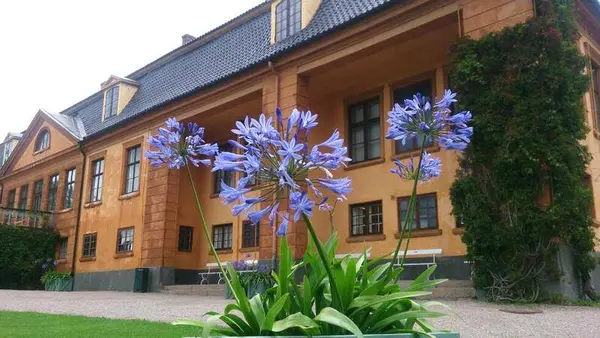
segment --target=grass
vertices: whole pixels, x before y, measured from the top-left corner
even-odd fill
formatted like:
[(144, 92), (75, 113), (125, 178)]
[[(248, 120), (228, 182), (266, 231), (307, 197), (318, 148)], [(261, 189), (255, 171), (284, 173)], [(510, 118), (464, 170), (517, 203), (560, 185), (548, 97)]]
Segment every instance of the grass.
[(176, 326), (166, 323), (153, 322), (138, 320), (121, 320), (65, 315), (56, 315), (28, 312), (22, 312), (0, 311), (0, 337), (101, 337), (105, 338), (112, 337), (192, 337), (201, 335), (198, 328), (183, 326)]

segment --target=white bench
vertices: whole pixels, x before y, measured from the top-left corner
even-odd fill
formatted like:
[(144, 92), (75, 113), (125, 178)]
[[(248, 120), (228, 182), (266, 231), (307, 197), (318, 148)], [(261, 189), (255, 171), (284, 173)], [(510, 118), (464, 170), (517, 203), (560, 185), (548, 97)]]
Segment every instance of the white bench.
[[(347, 253), (345, 254), (336, 254), (335, 257), (337, 259), (342, 259), (348, 256), (348, 257), (353, 258), (359, 258), (364, 254), (362, 253)], [(367, 258), (370, 258), (370, 252), (367, 252)]]
[[(408, 250), (406, 253), (406, 257), (415, 256), (431, 256), (432, 259), (431, 262), (404, 263), (404, 266), (425, 266), (428, 268), (433, 265), (436, 265), (436, 256), (441, 255), (442, 253), (442, 249), (424, 249), (420, 250)], [(399, 251), (397, 261), (393, 266), (400, 266), (403, 257), (405, 252), (403, 251)]]
[[(218, 264), (215, 262), (206, 264), (207, 272), (199, 272), (200, 280), (200, 285), (204, 284), (204, 283), (208, 284), (210, 275), (218, 275), (218, 279), (217, 284), (224, 282), (223, 275), (219, 268)], [(258, 260), (245, 260), (246, 265), (253, 268), (248, 270), (238, 271), (238, 273), (246, 273), (255, 271), (258, 264)], [(225, 261), (220, 263), (224, 268), (229, 262)]]

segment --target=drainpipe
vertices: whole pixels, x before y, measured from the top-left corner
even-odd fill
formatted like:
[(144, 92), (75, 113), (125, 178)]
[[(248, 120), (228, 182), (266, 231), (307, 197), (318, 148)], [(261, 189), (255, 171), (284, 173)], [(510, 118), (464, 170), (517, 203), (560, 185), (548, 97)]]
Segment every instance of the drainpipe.
[[(275, 77), (275, 105), (278, 109), (280, 104), (279, 97), (280, 77), (272, 61), (268, 61), (268, 66), (271, 71)], [(272, 267), (274, 270), (276, 265), (277, 251), (277, 237), (275, 234), (275, 228), (273, 228), (272, 243)]]
[(84, 205), (83, 190), (84, 184), (84, 180), (86, 169), (86, 155), (83, 149), (82, 143), (79, 143), (79, 150), (83, 156), (83, 162), (81, 176), (81, 180), (79, 192), (78, 211), (74, 239), (74, 246), (72, 258), (71, 269), (71, 276), (73, 281), (72, 286), (73, 291), (75, 287), (75, 277), (74, 279), (75, 271), (75, 264), (78, 250), (77, 252), (78, 237), (81, 219), (82, 210)]

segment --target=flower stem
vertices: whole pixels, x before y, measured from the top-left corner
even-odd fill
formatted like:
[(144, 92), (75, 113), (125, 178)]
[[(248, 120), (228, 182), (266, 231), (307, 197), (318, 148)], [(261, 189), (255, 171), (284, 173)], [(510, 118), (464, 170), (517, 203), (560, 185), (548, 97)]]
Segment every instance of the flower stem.
[(343, 302), (341, 296), (337, 290), (337, 288), (332, 270), (331, 269), (330, 262), (327, 258), (321, 243), (315, 232), (311, 222), (307, 215), (303, 214), (303, 219), (305, 222), (315, 245), (318, 253), (324, 265), (329, 278), (330, 285), (332, 296), (332, 302), (333, 308), (336, 308), (335, 303), (338, 302), (340, 309), (342, 313), (346, 310), (343, 307)]
[[(416, 174), (414, 180), (412, 194), (408, 204), (406, 219), (399, 235), (399, 239), (393, 256), (392, 261), (388, 270), (387, 278), (389, 279), (391, 275), (393, 265), (394, 265), (398, 258), (399, 251), (403, 241), (404, 235), (409, 224), (413, 217), (415, 207), (417, 188), (417, 186), (419, 179), (423, 154), (427, 138), (424, 137), (420, 149), (418, 165), (416, 170)], [(410, 240), (412, 227), (408, 231), (407, 243), (400, 266), (402, 268), (404, 265)]]
[[(202, 225), (203, 226), (206, 240), (207, 241), (221, 273), (227, 284), (230, 290), (234, 290), (227, 274), (225, 270), (222, 265), (218, 255), (210, 237), (208, 228), (197, 192), (195, 186), (189, 165), (186, 165), (188, 176), (195, 200)], [(232, 292), (237, 299), (235, 292)]]

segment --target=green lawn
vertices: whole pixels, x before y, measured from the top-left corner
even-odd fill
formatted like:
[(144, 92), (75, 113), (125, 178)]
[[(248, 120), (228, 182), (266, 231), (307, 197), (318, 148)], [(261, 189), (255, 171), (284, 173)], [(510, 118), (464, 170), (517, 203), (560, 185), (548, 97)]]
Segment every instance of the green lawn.
[(192, 337), (201, 335), (198, 328), (171, 325), (167, 323), (152, 322), (137, 320), (119, 320), (78, 316), (41, 314), (43, 313), (0, 311), (0, 337), (101, 337), (105, 338), (116, 337), (149, 337), (153, 338), (164, 337)]

